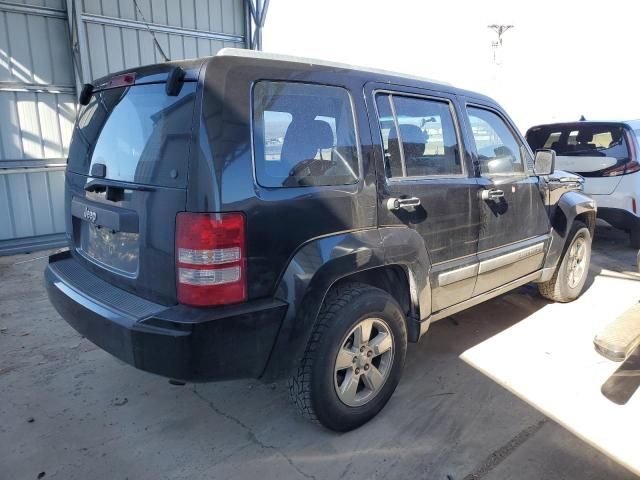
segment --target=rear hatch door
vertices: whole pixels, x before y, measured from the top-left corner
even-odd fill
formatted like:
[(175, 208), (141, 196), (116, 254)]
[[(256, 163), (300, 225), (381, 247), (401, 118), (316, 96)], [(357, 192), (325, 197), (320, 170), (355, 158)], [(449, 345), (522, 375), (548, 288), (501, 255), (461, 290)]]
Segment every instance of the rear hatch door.
[(625, 132), (624, 126), (618, 123), (602, 122), (577, 122), (573, 123), (545, 125), (531, 128), (527, 133), (527, 140), (533, 150), (544, 148), (550, 148), (556, 151), (556, 169), (577, 173), (585, 178), (584, 192), (588, 194), (605, 195), (613, 193), (623, 176), (614, 173), (631, 160), (631, 150), (628, 145), (628, 137)]
[(68, 227), (73, 255), (90, 270), (110, 283), (148, 299), (168, 305), (176, 303), (174, 243), (176, 213), (185, 210), (189, 153), (193, 146), (193, 128), (196, 105), (197, 82), (187, 76), (177, 95), (167, 95), (165, 82), (172, 66), (165, 66), (165, 72), (154, 71), (153, 75), (141, 76), (139, 72), (123, 80), (123, 75), (107, 79), (105, 88), (94, 91), (87, 105), (81, 109), (75, 127), (68, 161), (66, 198)]

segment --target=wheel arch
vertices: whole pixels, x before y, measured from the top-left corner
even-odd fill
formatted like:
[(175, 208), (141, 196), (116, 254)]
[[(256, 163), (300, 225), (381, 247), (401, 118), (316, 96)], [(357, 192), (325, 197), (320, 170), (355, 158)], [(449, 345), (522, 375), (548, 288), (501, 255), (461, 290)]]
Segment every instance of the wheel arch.
[(419, 318), (430, 315), (430, 290), (428, 284), (428, 273), (430, 265), (422, 237), (414, 230), (407, 228), (381, 228), (344, 233), (316, 239), (303, 245), (290, 260), (278, 284), (275, 296), (287, 302), (289, 306), (284, 318), (262, 379), (268, 381), (286, 376), (301, 359), (327, 293), (336, 285), (343, 282), (355, 281), (371, 285), (388, 292), (400, 305), (406, 313), (408, 337), (412, 341), (417, 341), (419, 334)]
[(544, 282), (549, 280), (552, 276), (563, 254), (569, 240), (569, 233), (573, 225), (576, 221), (580, 221), (586, 224), (592, 237), (595, 229), (597, 207), (594, 200), (580, 192), (572, 191), (562, 195), (559, 200), (553, 216), (551, 219), (551, 240), (545, 261), (542, 275), (538, 282)]

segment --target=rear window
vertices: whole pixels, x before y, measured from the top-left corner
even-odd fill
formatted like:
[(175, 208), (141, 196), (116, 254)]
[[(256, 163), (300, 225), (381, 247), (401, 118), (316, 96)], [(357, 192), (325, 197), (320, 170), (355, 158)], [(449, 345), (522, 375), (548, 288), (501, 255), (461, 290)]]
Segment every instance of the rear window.
[[(577, 173), (594, 174), (592, 170), (587, 168), (594, 163), (590, 160), (595, 157), (599, 157), (612, 159), (612, 164), (619, 165), (626, 163), (629, 159), (629, 152), (624, 128), (619, 125), (587, 123), (583, 124), (577, 124), (534, 127), (527, 134), (527, 140), (533, 150), (544, 148), (554, 149), (559, 157), (576, 157)], [(581, 161), (585, 166), (585, 171), (579, 171)], [(579, 159), (584, 156), (584, 160)]]
[(187, 168), (187, 158), (192, 127), (196, 82), (185, 82), (178, 96), (167, 96), (164, 83), (109, 89), (95, 93), (88, 104), (81, 110), (75, 127), (73, 140), (70, 148), (68, 170), (88, 175), (93, 164), (100, 163), (106, 166), (106, 179), (164, 186), (181, 187), (186, 186)]
[(356, 184), (359, 178), (359, 149), (351, 98), (344, 88), (297, 83), (261, 81), (255, 85), (253, 94), (254, 104), (254, 139), (256, 178), (259, 184), (266, 187), (286, 187)]

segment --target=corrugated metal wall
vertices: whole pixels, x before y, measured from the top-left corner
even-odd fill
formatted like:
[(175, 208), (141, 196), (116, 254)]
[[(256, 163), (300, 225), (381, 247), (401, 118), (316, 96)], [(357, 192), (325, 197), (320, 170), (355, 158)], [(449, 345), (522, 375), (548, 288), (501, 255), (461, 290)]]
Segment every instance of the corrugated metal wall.
[(173, 60), (212, 55), (225, 46), (246, 47), (246, 21), (244, 0), (138, 0), (137, 7), (133, 0), (0, 0), (0, 255), (60, 244), (64, 228), (62, 197), (64, 186), (64, 166), (76, 111), (75, 99), (78, 86), (113, 71), (163, 61), (162, 56), (154, 46), (149, 30), (153, 31), (165, 54)]
[(79, 34), (86, 39), (85, 45), (91, 46), (91, 55), (81, 51), (83, 59), (83, 73), (90, 78), (97, 78), (109, 72), (140, 65), (159, 62), (164, 60), (155, 47), (144, 21), (154, 33), (165, 54), (172, 59), (192, 58), (211, 55), (226, 46), (245, 47), (245, 20), (243, 2), (239, 0), (139, 0), (137, 10), (132, 0), (84, 0)]
[(62, 202), (64, 183), (64, 164), (76, 110), (74, 73), (70, 53), (69, 34), (63, 0), (48, 0), (17, 3), (0, 3), (0, 251), (10, 253), (30, 244), (46, 245), (57, 240), (64, 229)]

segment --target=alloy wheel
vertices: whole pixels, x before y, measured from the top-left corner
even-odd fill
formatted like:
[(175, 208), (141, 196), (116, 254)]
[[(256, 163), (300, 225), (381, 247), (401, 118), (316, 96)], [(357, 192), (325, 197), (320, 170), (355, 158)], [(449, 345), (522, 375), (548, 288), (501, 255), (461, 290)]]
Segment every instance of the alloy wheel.
[(384, 320), (377, 318), (367, 318), (362, 320), (347, 334), (342, 343), (335, 362), (334, 373), (334, 386), (339, 399), (345, 404), (353, 407), (365, 404), (371, 400), (380, 392), (390, 373), (393, 361), (393, 335), (390, 328)]
[(567, 268), (568, 282), (570, 288), (575, 288), (581, 281), (586, 269), (586, 261), (587, 245), (585, 239), (581, 237), (577, 237), (571, 246), (568, 253), (568, 264)]

